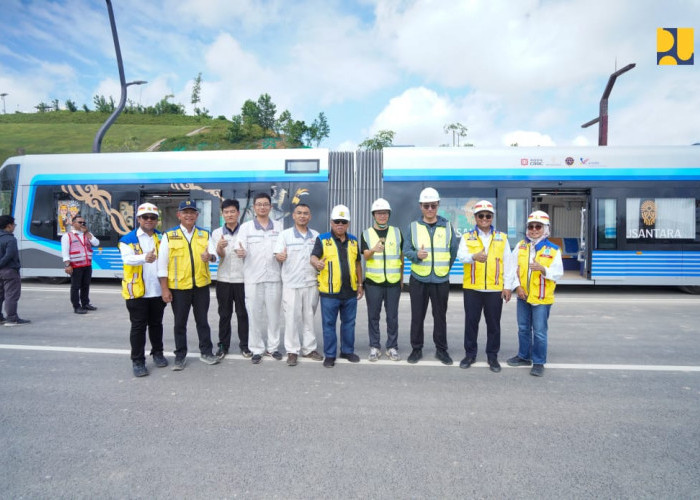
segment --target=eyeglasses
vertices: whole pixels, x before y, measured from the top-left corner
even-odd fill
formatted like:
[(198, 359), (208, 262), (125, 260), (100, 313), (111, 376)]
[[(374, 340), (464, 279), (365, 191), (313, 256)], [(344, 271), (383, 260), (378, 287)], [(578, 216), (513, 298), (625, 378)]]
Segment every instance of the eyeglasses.
[(272, 205), (269, 203), (255, 203), (254, 205), (257, 207), (266, 208), (264, 207), (269, 207)]
[(151, 220), (151, 221), (159, 219), (158, 218), (158, 216), (154, 215), (150, 215), (146, 214), (148, 215), (142, 215), (141, 218), (145, 220)]
[(76, 223), (81, 225), (85, 225), (87, 223), (84, 221), (73, 221)]
[(527, 227), (528, 230), (541, 230), (543, 227), (543, 225), (541, 224), (529, 224)]
[(480, 213), (476, 214), (476, 217), (480, 219), (491, 219), (493, 218), (493, 214), (489, 213)]
[(348, 221), (346, 220), (335, 219), (337, 220), (333, 220), (331, 221), (335, 224), (345, 225), (348, 224)]
[(437, 209), (439, 205), (438, 203), (422, 203), (421, 205), (423, 209), (427, 209), (425, 210), (432, 209)]

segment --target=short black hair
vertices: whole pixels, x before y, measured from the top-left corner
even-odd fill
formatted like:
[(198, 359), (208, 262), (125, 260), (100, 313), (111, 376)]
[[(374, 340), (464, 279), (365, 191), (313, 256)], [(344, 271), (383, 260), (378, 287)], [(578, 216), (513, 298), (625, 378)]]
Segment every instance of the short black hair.
[(236, 199), (226, 199), (222, 202), (221, 207), (222, 211), (227, 208), (232, 207), (232, 206), (236, 208), (236, 210), (240, 211), (240, 205), (238, 200)]
[(264, 192), (260, 192), (256, 193), (253, 200), (254, 202), (258, 200), (263, 198), (267, 199), (267, 201), (271, 203), (271, 199), (270, 195)]
[(304, 207), (309, 209), (310, 212), (311, 210), (311, 209), (308, 204), (304, 203), (299, 203), (295, 205), (294, 209), (296, 209), (298, 207)]
[(9, 215), (0, 215), (0, 229), (5, 229), (8, 225), (16, 223), (15, 222), (15, 218)]

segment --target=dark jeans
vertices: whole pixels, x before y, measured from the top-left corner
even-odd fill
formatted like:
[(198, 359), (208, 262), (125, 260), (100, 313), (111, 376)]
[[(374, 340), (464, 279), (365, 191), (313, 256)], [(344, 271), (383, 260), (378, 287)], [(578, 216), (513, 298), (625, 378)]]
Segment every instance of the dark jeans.
[(209, 287), (205, 286), (184, 290), (171, 289), (172, 295), (172, 302), (171, 304), (174, 316), (174, 329), (175, 349), (174, 353), (177, 359), (182, 359), (186, 356), (188, 351), (186, 331), (190, 308), (193, 310), (199, 341), (200, 354), (205, 354), (212, 355), (212, 344), (208, 319), (208, 312), (210, 301)]
[(239, 341), (239, 347), (242, 351), (248, 349), (248, 342), (249, 328), (247, 311), (245, 305), (245, 292), (244, 283), (230, 283), (217, 281), (216, 286), (216, 296), (218, 304), (219, 324), (219, 343), (223, 344), (223, 347), (227, 353), (230, 348), (232, 331), (231, 322), (234, 305), (237, 319), (237, 330)]
[(11, 268), (0, 269), (0, 317), (2, 317), (2, 306), (4, 301), (6, 319), (10, 321), (16, 321), (18, 318), (17, 311), (17, 307), (21, 292), (21, 280), (19, 270)]
[(487, 336), (486, 353), (489, 360), (496, 359), (500, 349), (501, 332), (500, 328), (503, 300), (500, 292), (481, 292), (469, 289), (463, 289), (463, 299), (465, 311), (465, 322), (464, 345), (466, 357), (473, 358), (477, 357), (478, 346), (477, 342), (478, 332), (482, 309), (487, 327)]
[(148, 329), (148, 335), (151, 345), (151, 355), (163, 352), (163, 325), (162, 321), (165, 307), (165, 303), (161, 297), (150, 297), (148, 298), (139, 298), (126, 300), (126, 306), (129, 313), (131, 324), (130, 334), (131, 354), (132, 361), (145, 361), (146, 330)]
[(370, 347), (381, 348), (380, 333), (380, 320), (382, 305), (383, 303), (386, 315), (387, 333), (386, 349), (394, 348), (398, 348), (398, 313), (399, 301), (401, 294), (401, 289), (400, 285), (394, 286), (380, 286), (365, 282), (365, 297), (367, 306), (368, 324)]
[(324, 344), (324, 353), (326, 357), (333, 358), (337, 358), (337, 340), (336, 325), (338, 316), (340, 316), (340, 329), (341, 345), (340, 352), (343, 354), (350, 354), (354, 353), (355, 328), (357, 305), (357, 298), (353, 297), (346, 299), (341, 299), (325, 296), (320, 296), (321, 305), (322, 321)]
[(71, 279), (70, 298), (74, 309), (86, 306), (90, 304), (89, 295), (89, 289), (91, 280), (92, 270), (91, 266), (73, 268)]
[(449, 282), (439, 283), (426, 283), (416, 280), (412, 275), (409, 282), (410, 288), (409, 293), (411, 301), (411, 344), (414, 349), (422, 349), (424, 342), (424, 322), (427, 312), (428, 302), (430, 301), (434, 323), (433, 332), (433, 339), (437, 349), (447, 350), (446, 316), (449, 294)]

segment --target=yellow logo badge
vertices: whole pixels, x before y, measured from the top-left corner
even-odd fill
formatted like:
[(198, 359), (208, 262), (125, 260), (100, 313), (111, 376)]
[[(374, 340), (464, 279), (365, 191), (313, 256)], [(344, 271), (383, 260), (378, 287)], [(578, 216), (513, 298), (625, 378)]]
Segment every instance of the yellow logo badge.
[(694, 28), (657, 28), (657, 65), (694, 65)]

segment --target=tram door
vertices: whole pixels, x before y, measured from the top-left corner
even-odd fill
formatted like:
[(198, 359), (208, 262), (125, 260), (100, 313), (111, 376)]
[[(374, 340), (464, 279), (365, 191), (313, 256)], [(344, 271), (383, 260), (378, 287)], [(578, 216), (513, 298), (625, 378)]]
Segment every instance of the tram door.
[(525, 237), (526, 221), (528, 215), (530, 211), (532, 194), (530, 189), (520, 188), (508, 188), (504, 189), (499, 189), (497, 195), (497, 226), (498, 230), (506, 232), (511, 249), (521, 240)]

